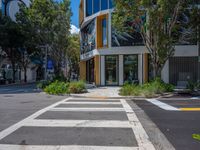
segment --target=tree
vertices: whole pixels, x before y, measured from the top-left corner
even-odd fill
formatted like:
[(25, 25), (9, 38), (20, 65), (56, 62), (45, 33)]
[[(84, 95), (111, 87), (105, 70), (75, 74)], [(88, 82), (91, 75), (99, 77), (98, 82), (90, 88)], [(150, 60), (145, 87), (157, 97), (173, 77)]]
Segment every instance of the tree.
[(68, 74), (68, 81), (70, 80), (72, 73), (73, 72), (78, 75), (79, 74), (79, 70), (80, 54), (80, 42), (79, 35), (77, 34), (73, 34), (70, 36), (69, 45), (66, 51), (67, 55), (69, 69)]
[[(145, 47), (146, 47), (151, 57), (153, 68), (153, 74), (154, 78), (161, 76), (161, 71), (165, 64), (168, 59), (174, 55), (175, 47), (176, 44), (179, 39), (180, 35), (178, 31), (179, 31), (179, 25), (177, 21), (180, 14), (189, 6), (189, 2), (186, 0), (116, 0), (115, 2), (116, 8), (115, 6), (115, 11), (113, 15), (113, 24), (116, 29), (122, 32), (129, 30), (140, 33), (143, 39)], [(126, 25), (129, 24), (129, 26)]]
[(17, 22), (20, 26), (26, 38), (25, 48), (26, 47), (33, 47), (41, 49), (39, 55), (43, 57), (43, 59), (45, 54), (44, 47), (48, 49), (47, 52), (49, 57), (54, 60), (54, 65), (55, 73), (60, 75), (60, 71), (62, 66), (62, 62), (65, 57), (65, 50), (68, 45), (67, 46), (67, 41), (69, 36), (71, 11), (70, 8), (70, 2), (69, 0), (65, 0), (61, 2), (56, 2), (52, 0), (35, 0), (31, 2), (30, 7), (26, 7), (23, 5), (20, 6), (20, 11), (17, 15)]
[(200, 14), (200, 9), (198, 5), (196, 4), (198, 3), (193, 3), (192, 8), (192, 19), (191, 23), (196, 29), (197, 37), (198, 53), (198, 80), (200, 83), (200, 60), (199, 62), (200, 56), (200, 16), (199, 18)]
[(19, 54), (18, 48), (23, 47), (25, 39), (23, 35), (20, 31), (19, 27), (17, 23), (12, 21), (9, 17), (4, 16), (0, 21), (0, 46), (2, 49), (4, 51), (11, 62), (12, 66), (12, 79), (14, 83), (15, 81), (15, 74), (17, 70), (16, 69), (17, 64), (18, 60), (17, 57)]

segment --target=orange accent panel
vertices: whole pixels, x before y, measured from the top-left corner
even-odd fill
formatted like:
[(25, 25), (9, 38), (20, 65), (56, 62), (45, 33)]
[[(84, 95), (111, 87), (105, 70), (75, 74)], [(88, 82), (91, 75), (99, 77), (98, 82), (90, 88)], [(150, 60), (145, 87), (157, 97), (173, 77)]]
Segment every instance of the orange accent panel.
[(79, 68), (80, 66), (80, 79), (84, 81), (86, 81), (86, 61), (80, 61)]
[(79, 25), (80, 27), (84, 19), (84, 5), (83, 0), (81, 0), (79, 8)]
[(100, 56), (95, 56), (94, 60), (95, 66), (95, 83), (96, 85), (100, 85)]
[[(108, 14), (104, 15), (102, 15), (97, 17), (97, 31), (96, 35), (97, 43), (97, 49), (102, 48), (104, 48), (106, 46), (103, 47), (102, 34), (102, 29), (103, 31), (102, 26), (102, 20), (106, 18), (107, 22), (107, 40), (108, 38)], [(108, 46), (108, 42), (106, 47), (107, 48)]]

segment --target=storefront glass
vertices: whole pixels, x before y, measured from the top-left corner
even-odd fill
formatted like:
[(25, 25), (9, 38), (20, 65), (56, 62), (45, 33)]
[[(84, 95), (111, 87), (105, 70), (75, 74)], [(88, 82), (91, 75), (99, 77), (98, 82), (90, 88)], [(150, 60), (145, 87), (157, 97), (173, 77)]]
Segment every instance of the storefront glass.
[(125, 55), (124, 58), (124, 82), (134, 83), (138, 82), (138, 55)]
[(105, 59), (105, 71), (106, 85), (118, 85), (118, 77), (119, 79), (118, 72), (118, 56), (106, 56)]
[(94, 59), (91, 59), (87, 61), (86, 64), (87, 79), (88, 84), (89, 83), (93, 83), (94, 81)]

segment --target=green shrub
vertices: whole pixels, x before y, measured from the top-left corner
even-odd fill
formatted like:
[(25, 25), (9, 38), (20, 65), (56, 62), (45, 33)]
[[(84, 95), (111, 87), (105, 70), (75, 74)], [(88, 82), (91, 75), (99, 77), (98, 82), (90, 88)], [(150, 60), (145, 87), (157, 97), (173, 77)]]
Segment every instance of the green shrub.
[(86, 92), (86, 90), (85, 83), (83, 81), (80, 81), (76, 82), (71, 82), (69, 86), (69, 92), (72, 93), (82, 93)]
[(44, 80), (37, 82), (37, 86), (36, 84), (37, 88), (42, 89), (46, 88), (51, 82), (52, 81), (47, 81)]
[(58, 95), (69, 93), (68, 86), (69, 88), (69, 84), (64, 82), (61, 82), (56, 80), (56, 81), (52, 83), (44, 89), (45, 92), (49, 94)]
[(174, 86), (173, 85), (164, 83), (161, 79), (158, 78), (148, 83), (146, 83), (142, 85), (136, 85), (125, 83), (123, 87), (120, 90), (120, 95), (127, 96), (138, 96), (153, 97), (157, 95), (157, 94), (161, 94), (167, 92), (172, 92), (174, 88)]
[(67, 78), (63, 75), (65, 74), (60, 74), (62, 75), (58, 75), (53, 78), (53, 81), (56, 81), (57, 80), (61, 82), (66, 82), (67, 80)]
[(188, 82), (187, 88), (191, 91), (200, 90), (200, 81), (195, 82), (189, 81)]
[(141, 87), (133, 84), (126, 84), (123, 86), (124, 87), (120, 89), (120, 95), (127, 96), (139, 96), (141, 92)]

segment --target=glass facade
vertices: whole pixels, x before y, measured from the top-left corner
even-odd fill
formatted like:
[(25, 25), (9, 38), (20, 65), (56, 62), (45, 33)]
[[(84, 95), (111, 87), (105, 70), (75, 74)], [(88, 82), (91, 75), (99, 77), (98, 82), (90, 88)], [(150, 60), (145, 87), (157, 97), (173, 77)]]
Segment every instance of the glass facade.
[[(111, 36), (112, 40), (112, 47), (127, 46), (139, 46), (144, 45), (142, 37), (140, 33), (138, 32), (140, 31), (134, 30), (127, 30), (127, 32), (118, 31), (118, 30), (114, 28), (113, 23), (111, 20), (112, 28), (112, 38)], [(128, 22), (124, 24), (124, 28), (129, 28), (127, 27), (134, 28), (132, 27), (131, 27), (132, 23), (127, 21)], [(143, 17), (145, 21), (145, 16), (143, 16)], [(113, 14), (112, 15), (113, 17)]]
[(113, 8), (114, 2), (114, 0), (109, 0), (109, 7), (110, 9)]
[(177, 45), (196, 45), (197, 43), (197, 34), (196, 27), (192, 25), (191, 18), (191, 14), (192, 14), (191, 10), (187, 9), (189, 10), (186, 10), (186, 11), (179, 15), (178, 20), (178, 30), (179, 32), (174, 34), (175, 40), (177, 40), (178, 38)]
[(124, 82), (135, 83), (137, 83), (138, 79), (138, 55), (124, 55)]
[(118, 85), (119, 76), (118, 69), (118, 56), (105, 56), (105, 73), (106, 85)]
[(102, 44), (103, 46), (107, 46), (107, 22), (106, 18), (102, 20)]
[(92, 13), (92, 8), (93, 0), (86, 0), (86, 16), (88, 16), (92, 15), (93, 11)]
[(113, 8), (114, 0), (86, 0), (86, 17), (91, 16), (91, 15), (96, 13), (102, 10), (104, 10)]
[(93, 50), (94, 48), (95, 50), (96, 44), (96, 33), (95, 28), (96, 22), (95, 24), (95, 19), (93, 20), (85, 27), (81, 30), (81, 54), (86, 53)]
[(95, 13), (99, 12), (100, 8), (100, 0), (95, 0), (93, 3), (93, 13)]
[(105, 10), (108, 9), (108, 0), (101, 0), (101, 10)]

